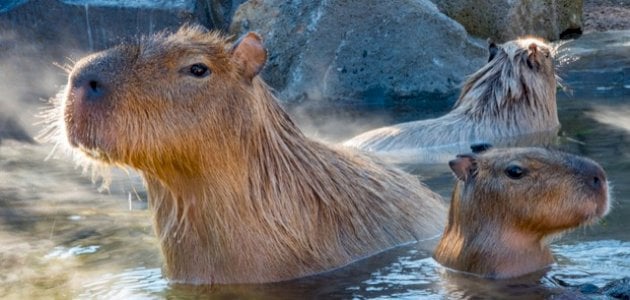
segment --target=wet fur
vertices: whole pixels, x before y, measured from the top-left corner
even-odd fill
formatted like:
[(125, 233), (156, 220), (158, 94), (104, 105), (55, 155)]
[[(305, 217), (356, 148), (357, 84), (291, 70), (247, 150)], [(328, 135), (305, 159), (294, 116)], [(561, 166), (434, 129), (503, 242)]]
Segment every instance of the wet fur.
[[(556, 104), (556, 81), (551, 54), (552, 49), (541, 41), (536, 39), (521, 39), (505, 43), (497, 47), (491, 47), (491, 60), (475, 73), (471, 75), (464, 85), (459, 98), (452, 111), (440, 118), (402, 123), (369, 131), (346, 141), (344, 145), (382, 154), (401, 155), (407, 152), (414, 157), (428, 151), (423, 148), (440, 147), (433, 156), (445, 151), (445, 146), (459, 145), (466, 149), (471, 143), (488, 142), (497, 144), (506, 138), (546, 131), (555, 132), (559, 126)], [(532, 44), (537, 45), (535, 53), (528, 47)]]
[[(493, 149), (479, 155), (474, 155), (472, 167), (468, 161), (468, 170), (456, 172), (468, 176), (458, 180), (453, 191), (447, 227), (434, 254), (435, 259), (442, 264), (451, 268), (493, 278), (505, 278), (519, 276), (542, 269), (554, 262), (548, 244), (551, 239), (564, 231), (594, 222), (609, 211), (608, 189), (604, 171), (594, 161), (564, 153), (537, 148), (513, 148), (508, 149)], [(516, 180), (507, 177), (504, 172), (506, 166), (517, 164), (529, 172), (524, 177)], [(604, 188), (597, 190), (590, 188), (587, 183), (595, 174), (601, 177)], [(452, 161), (455, 170), (460, 162)]]
[[(446, 210), (439, 197), (415, 178), (377, 160), (346, 149), (335, 149), (306, 138), (279, 105), (267, 86), (258, 77), (248, 78), (246, 74), (250, 58), (235, 55), (230, 44), (220, 35), (189, 26), (172, 35), (163, 34), (144, 39), (137, 44), (124, 45), (79, 61), (70, 75), (70, 82), (86, 72), (96, 71), (107, 76), (116, 88), (106, 102), (80, 106), (69, 88), (60, 95), (61, 100), (51, 112), (50, 137), (60, 138), (94, 160), (136, 169), (143, 174), (149, 193), (149, 203), (165, 263), (164, 272), (171, 281), (189, 283), (257, 283), (287, 280), (333, 269), (399, 244), (434, 236), (443, 228)], [(176, 75), (179, 61), (189, 58), (191, 62), (204, 61), (213, 72), (206, 82)]]

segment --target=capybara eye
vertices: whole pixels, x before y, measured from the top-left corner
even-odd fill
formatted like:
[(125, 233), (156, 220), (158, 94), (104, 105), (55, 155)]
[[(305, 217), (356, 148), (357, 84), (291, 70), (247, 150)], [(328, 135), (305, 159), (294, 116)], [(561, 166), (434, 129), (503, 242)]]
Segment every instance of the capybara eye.
[(513, 179), (520, 179), (525, 175), (525, 171), (519, 166), (513, 165), (506, 168), (505, 172), (507, 176)]
[(210, 74), (210, 70), (205, 64), (199, 63), (197, 63), (190, 66), (189, 71), (190, 74), (196, 77), (201, 78), (208, 76)]

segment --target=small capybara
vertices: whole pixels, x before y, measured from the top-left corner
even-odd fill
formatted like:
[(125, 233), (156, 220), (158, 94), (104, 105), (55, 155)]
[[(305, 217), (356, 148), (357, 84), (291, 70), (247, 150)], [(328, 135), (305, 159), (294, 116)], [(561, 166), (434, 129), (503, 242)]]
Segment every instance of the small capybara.
[(550, 238), (569, 229), (592, 223), (607, 214), (609, 207), (608, 184), (604, 170), (592, 160), (565, 153), (541, 148), (514, 148), (494, 149), (459, 156), (449, 164), (457, 180), (452, 196), (447, 226), (434, 254), (434, 258), (444, 266), (490, 278), (509, 278), (523, 275), (543, 269), (553, 263), (553, 258), (548, 246)]
[(258, 76), (268, 56), (259, 35), (250, 32), (232, 45), (218, 33), (208, 32), (198, 26), (186, 26), (173, 34), (162, 33), (85, 57), (76, 63), (70, 73), (67, 87), (58, 95), (48, 131), (62, 135), (57, 143), (68, 143), (74, 151), (106, 164), (133, 168), (143, 174), (149, 194), (149, 205), (165, 263), (164, 270), (166, 277), (175, 282), (203, 284), (254, 283), (282, 281), (330, 270), (402, 243), (439, 235), (445, 224), (447, 210), (440, 197), (412, 176), (376, 160), (347, 149), (335, 149), (305, 137), (279, 105), (270, 90)]
[[(556, 89), (557, 85), (552, 56), (552, 49), (541, 40), (533, 38), (522, 38), (498, 46), (490, 41), (489, 46), (490, 55), (488, 63), (475, 73), (471, 75), (464, 85), (459, 98), (451, 112), (439, 118), (404, 123), (371, 130), (346, 141), (344, 145), (388, 156), (401, 157), (411, 156), (414, 160), (425, 161), (440, 161), (467, 150), (469, 144), (477, 143), (504, 144), (511, 137), (521, 136), (541, 132), (549, 132), (554, 137), (559, 126), (556, 103)], [(530, 145), (531, 137), (519, 144)], [(534, 144), (548, 144), (545, 140)]]

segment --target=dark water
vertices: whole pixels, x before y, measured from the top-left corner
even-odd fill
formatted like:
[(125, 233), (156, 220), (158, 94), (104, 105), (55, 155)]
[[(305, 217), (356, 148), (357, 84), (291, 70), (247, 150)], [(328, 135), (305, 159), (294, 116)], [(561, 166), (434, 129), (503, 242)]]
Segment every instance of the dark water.
[[(572, 287), (587, 283), (601, 287), (612, 280), (630, 276), (630, 110), (630, 77), (621, 77), (621, 83), (594, 86), (586, 91), (578, 91), (572, 96), (560, 95), (558, 103), (561, 122), (560, 145), (568, 151), (587, 156), (601, 163), (608, 173), (612, 187), (613, 207), (611, 213), (599, 224), (574, 231), (551, 243), (557, 261), (540, 280), (529, 278), (507, 281), (492, 281), (450, 272), (431, 259), (429, 253), (412, 244), (399, 247), (336, 271), (291, 282), (261, 285), (213, 286), (190, 286), (170, 284), (160, 275), (161, 260), (146, 208), (146, 194), (136, 174), (114, 173), (110, 191), (99, 193), (95, 184), (66, 158), (44, 160), (51, 150), (49, 146), (23, 144), (7, 141), (0, 144), (0, 271), (0, 299), (54, 298), (101, 299), (194, 299), (198, 298), (231, 299), (435, 299), (453, 298), (544, 299), (560, 296), (575, 298)], [(442, 195), (448, 197), (454, 180), (446, 165), (404, 165), (405, 169), (422, 176), (423, 180)], [(374, 116), (351, 121), (368, 123)], [(324, 130), (315, 134), (319, 138), (326, 138)], [(383, 118), (382, 122), (396, 121), (392, 119)]]

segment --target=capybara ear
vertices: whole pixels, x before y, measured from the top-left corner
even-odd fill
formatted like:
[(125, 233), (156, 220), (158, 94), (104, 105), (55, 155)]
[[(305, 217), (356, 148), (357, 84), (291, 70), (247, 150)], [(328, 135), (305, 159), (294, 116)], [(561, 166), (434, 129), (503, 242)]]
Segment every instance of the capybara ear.
[(489, 37), (487, 41), (488, 43), (489, 57), (488, 62), (489, 62), (495, 57), (498, 52), (498, 48), (494, 41), (490, 38)]
[(234, 58), (242, 67), (244, 77), (248, 80), (250, 80), (260, 72), (264, 66), (267, 59), (267, 52), (263, 45), (261, 36), (253, 32), (249, 32), (239, 39), (233, 46), (231, 51)]
[(537, 44), (535, 43), (531, 43), (528, 47), (528, 56), (527, 63), (530, 68), (535, 70), (539, 67), (539, 63), (537, 59), (539, 50)]
[(449, 161), (449, 165), (455, 176), (461, 181), (465, 181), (471, 176), (475, 173), (477, 166), (476, 159), (476, 155), (458, 155), (456, 159)]
[(537, 51), (538, 51), (538, 47), (536, 43), (532, 43), (528, 46), (529, 52), (530, 50), (530, 55), (536, 55)]

